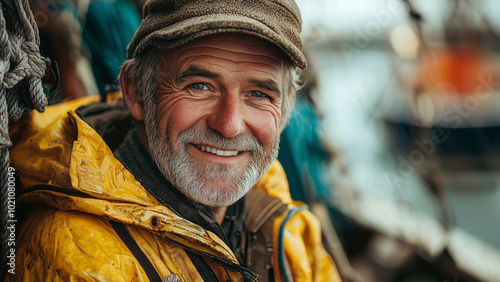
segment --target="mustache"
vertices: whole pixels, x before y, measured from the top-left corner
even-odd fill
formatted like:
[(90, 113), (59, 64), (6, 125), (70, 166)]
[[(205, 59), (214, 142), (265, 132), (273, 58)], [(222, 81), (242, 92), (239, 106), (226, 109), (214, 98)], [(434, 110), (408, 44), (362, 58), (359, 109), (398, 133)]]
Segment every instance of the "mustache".
[(232, 138), (228, 138), (224, 136), (219, 132), (211, 128), (203, 129), (192, 127), (190, 127), (179, 134), (177, 138), (179, 146), (182, 147), (190, 143), (197, 144), (201, 144), (226, 150), (243, 151), (252, 151), (256, 153), (263, 153), (263, 146), (255, 136), (248, 133), (242, 133)]

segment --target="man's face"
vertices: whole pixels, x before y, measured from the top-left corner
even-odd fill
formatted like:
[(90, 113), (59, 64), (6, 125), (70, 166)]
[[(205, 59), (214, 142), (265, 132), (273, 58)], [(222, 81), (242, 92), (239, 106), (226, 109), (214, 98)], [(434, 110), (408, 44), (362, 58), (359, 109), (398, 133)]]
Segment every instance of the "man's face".
[[(145, 105), (145, 125), (149, 151), (162, 173), (171, 183), (192, 200), (213, 207), (227, 206), (237, 201), (257, 182), (277, 155), (279, 142), (281, 109), (285, 66), (282, 57), (275, 47), (265, 41), (253, 36), (230, 34), (220, 34), (202, 38), (172, 50), (163, 58), (158, 88), (154, 101)], [(147, 114), (155, 109), (155, 115)]]

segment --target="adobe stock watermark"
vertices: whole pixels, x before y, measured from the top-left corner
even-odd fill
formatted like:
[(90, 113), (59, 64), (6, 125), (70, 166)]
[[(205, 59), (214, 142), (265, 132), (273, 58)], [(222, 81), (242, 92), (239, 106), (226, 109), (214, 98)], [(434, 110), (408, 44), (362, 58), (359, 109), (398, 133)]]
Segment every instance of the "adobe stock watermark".
[(7, 180), (8, 190), (7, 221), (7, 227), (8, 232), (7, 243), (8, 249), (7, 258), (8, 274), (15, 274), (16, 260), (15, 246), (16, 238), (16, 224), (17, 220), (15, 218), (15, 176), (15, 171), (13, 167), (8, 167), (8, 176)]
[(462, 103), (457, 103), (450, 109), (449, 109), (443, 113), (443, 120), (444, 124), (448, 125), (452, 128), (455, 129), (461, 126), (465, 118), (469, 118), (471, 115), (471, 113), (477, 110), (481, 102), (490, 98), (495, 91), (495, 88), (500, 88), (500, 81), (495, 81), (492, 73), (488, 77), (480, 76), (478, 78), (478, 84), (475, 89), (474, 95), (470, 95), (465, 98)]
[(373, 39), (379, 35), (383, 28), (388, 26), (393, 16), (401, 13), (404, 9), (404, 4), (398, 0), (391, 0), (387, 2), (385, 9), (384, 9), (371, 13), (371, 19), (364, 24), (362, 28), (358, 27), (354, 29), (354, 36), (352, 39), (352, 44), (344, 41), (339, 44), (339, 47), (347, 61), (351, 60), (352, 55), (359, 53), (373, 41)]
[[(407, 178), (411, 176), (425, 163), (426, 159), (436, 152), (437, 145), (445, 142), (449, 137), (442, 128), (433, 128), (430, 133), (430, 137), (414, 140), (415, 148), (410, 152), (406, 158), (401, 155), (397, 156), (397, 162), (396, 173), (385, 171), (385, 178), (395, 187), (401, 187)], [(500, 86), (500, 81), (494, 81), (493, 73), (486, 77), (482, 76), (478, 77), (478, 85), (476, 86), (474, 94), (467, 97), (460, 103), (457, 103), (443, 113), (442, 124), (452, 129), (458, 129), (463, 123), (464, 119), (469, 118), (472, 112), (478, 110), (480, 103), (490, 98)]]

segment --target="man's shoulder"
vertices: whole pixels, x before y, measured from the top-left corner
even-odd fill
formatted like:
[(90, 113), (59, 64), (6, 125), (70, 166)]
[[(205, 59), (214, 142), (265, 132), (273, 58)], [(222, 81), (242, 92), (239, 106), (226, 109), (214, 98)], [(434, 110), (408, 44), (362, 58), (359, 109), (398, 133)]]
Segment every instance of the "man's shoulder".
[(65, 237), (60, 234), (72, 235), (71, 238), (78, 234), (78, 232), (88, 232), (90, 236), (94, 236), (91, 231), (105, 233), (110, 232), (114, 232), (108, 223), (108, 221), (99, 216), (94, 215), (72, 210), (61, 210), (46, 206), (33, 205), (29, 209), (26, 216), (21, 223), (20, 237), (25, 232), (32, 234), (42, 235), (50, 235), (52, 239), (58, 236)]
[(293, 202), (290, 194), (288, 181), (284, 170), (282, 166), (278, 160), (275, 160), (270, 167), (266, 173), (252, 189), (252, 190), (262, 192), (279, 199), (285, 204), (289, 204)]
[[(62, 281), (77, 278), (101, 277), (105, 280), (121, 280), (125, 277), (131, 277), (138, 274), (136, 264), (126, 247), (116, 234), (107, 220), (97, 216), (76, 211), (63, 211), (48, 207), (33, 206), (22, 223), (16, 244), (18, 274), (25, 280), (58, 280)], [(126, 273), (127, 269), (134, 273)]]

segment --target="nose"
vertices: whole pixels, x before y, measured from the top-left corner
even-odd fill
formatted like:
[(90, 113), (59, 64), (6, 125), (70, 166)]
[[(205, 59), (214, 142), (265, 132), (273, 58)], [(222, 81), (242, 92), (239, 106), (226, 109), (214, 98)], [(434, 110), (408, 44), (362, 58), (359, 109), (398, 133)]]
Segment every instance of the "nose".
[(239, 96), (235, 93), (226, 93), (221, 95), (213, 112), (208, 119), (208, 126), (213, 129), (216, 130), (226, 137), (231, 138), (235, 137), (241, 133), (243, 133), (245, 129), (245, 125), (242, 113), (242, 102)]

